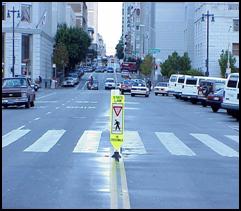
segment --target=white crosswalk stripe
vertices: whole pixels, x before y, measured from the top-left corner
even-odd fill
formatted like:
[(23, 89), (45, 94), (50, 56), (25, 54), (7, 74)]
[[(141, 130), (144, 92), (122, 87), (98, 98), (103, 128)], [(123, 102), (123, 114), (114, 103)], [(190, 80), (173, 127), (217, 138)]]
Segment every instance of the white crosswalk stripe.
[(233, 135), (225, 135), (226, 137), (230, 139), (235, 141), (235, 142), (239, 143), (239, 136)]
[(160, 141), (171, 154), (176, 155), (180, 155), (193, 156), (197, 155), (188, 147), (179, 139), (172, 133), (166, 132), (155, 132), (156, 135)]
[(239, 157), (239, 156), (238, 152), (237, 152), (228, 146), (219, 141), (207, 134), (203, 134), (191, 133), (192, 136), (197, 139), (210, 148), (217, 153), (223, 156), (232, 157)]
[[(155, 134), (160, 143), (167, 149), (170, 154), (175, 155), (194, 156), (198, 155), (197, 151), (195, 152), (189, 147), (173, 133), (169, 132), (155, 132)], [(85, 130), (81, 135), (74, 148), (72, 153), (97, 153), (99, 149), (102, 134), (103, 130)], [(31, 145), (24, 149), (24, 152), (47, 152), (55, 146), (65, 133), (67, 131), (62, 129), (63, 130), (49, 130), (45, 133)], [(208, 134), (190, 133), (190, 135), (201, 142), (206, 146), (212, 150), (219, 155), (227, 157), (239, 157), (239, 152), (236, 151)], [(126, 130), (124, 133), (124, 139), (122, 147), (122, 154), (146, 154), (147, 152), (143, 141), (138, 131), (130, 131)], [(2, 137), (2, 148), (3, 148), (15, 142), (20, 139), (32, 130), (19, 128), (11, 131)], [(238, 143), (239, 143), (239, 136), (235, 135), (223, 135), (226, 137)]]
[(16, 129), (17, 130), (12, 130), (12, 131), (3, 136), (2, 137), (2, 148), (5, 147), (21, 138), (21, 137), (25, 135), (29, 132), (31, 131), (27, 129), (22, 130)]
[(35, 142), (24, 150), (24, 152), (48, 152), (59, 140), (63, 135), (65, 132), (65, 130), (49, 130)]
[(138, 132), (136, 131), (125, 131), (124, 134), (124, 139), (122, 147), (123, 150), (122, 151), (123, 154), (127, 153), (128, 154), (145, 154), (146, 152), (145, 147)]
[(88, 131), (84, 131), (83, 135), (82, 135), (78, 141), (78, 142), (73, 151), (75, 153), (79, 153), (83, 152), (90, 153), (96, 153), (98, 149), (100, 140), (101, 138), (102, 131), (86, 130)]

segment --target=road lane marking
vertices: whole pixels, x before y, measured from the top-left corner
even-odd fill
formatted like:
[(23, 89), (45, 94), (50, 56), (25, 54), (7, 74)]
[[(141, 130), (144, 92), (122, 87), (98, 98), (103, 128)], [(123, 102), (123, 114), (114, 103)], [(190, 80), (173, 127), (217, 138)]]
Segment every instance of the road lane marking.
[(125, 105), (124, 109), (127, 110), (140, 110), (140, 108), (134, 107), (126, 107)]
[(131, 154), (145, 154), (146, 152), (144, 145), (138, 132), (136, 131), (125, 131), (124, 134), (124, 138), (122, 148), (122, 153)]
[(96, 109), (96, 107), (92, 106), (68, 106), (65, 108), (72, 109)]
[(172, 133), (166, 132), (155, 132), (155, 134), (158, 138), (159, 140), (170, 153), (174, 155), (180, 155), (193, 156), (197, 155), (187, 146), (179, 139)]
[(25, 125), (24, 125), (22, 126), (21, 126), (15, 130), (19, 130), (25, 127)]
[(61, 107), (56, 107), (56, 109), (59, 109)]
[(49, 130), (36, 141), (31, 145), (24, 150), (24, 152), (48, 152), (59, 140), (63, 135), (65, 132), (65, 130)]
[(110, 199), (111, 203), (110, 208), (113, 209), (117, 209), (118, 207), (118, 196), (117, 183), (116, 166), (116, 161), (110, 156), (110, 185), (111, 201)]
[(36, 100), (50, 96), (55, 94), (57, 93), (50, 93), (52, 94), (45, 95), (37, 98)]
[(41, 118), (38, 117), (33, 120), (39, 120)]
[(3, 136), (2, 137), (2, 148), (7, 146), (12, 143), (16, 141), (20, 138), (25, 135), (29, 132), (31, 131), (27, 129), (23, 130), (15, 129), (17, 130), (12, 130), (12, 131)]
[(47, 112), (46, 115), (50, 114), (51, 113), (53, 112)]
[(75, 153), (82, 153), (80, 152), (89, 153), (96, 153), (98, 149), (100, 140), (101, 138), (102, 131), (89, 130), (85, 130), (84, 132), (78, 141), (73, 151)]
[(125, 102), (125, 104), (141, 104), (138, 102)]
[(225, 135), (226, 137), (230, 139), (235, 141), (235, 142), (239, 143), (239, 136), (233, 135)]
[(84, 85), (81, 89), (81, 90), (85, 90), (84, 89), (88, 81), (86, 81)]
[(38, 103), (57, 103), (59, 101), (35, 101)]
[(130, 209), (130, 202), (128, 190), (127, 181), (125, 169), (124, 165), (124, 161), (122, 157), (120, 160), (120, 168), (121, 180), (122, 190), (122, 194), (123, 198), (122, 199), (123, 203), (123, 207), (121, 208), (126, 209)]
[(74, 101), (77, 103), (90, 103), (97, 104), (99, 102), (95, 101)]
[(219, 141), (212, 137), (207, 134), (203, 134), (191, 133), (192, 136), (197, 139), (210, 148), (217, 153), (223, 156), (232, 157), (239, 157), (239, 156), (238, 152), (237, 152), (228, 146)]

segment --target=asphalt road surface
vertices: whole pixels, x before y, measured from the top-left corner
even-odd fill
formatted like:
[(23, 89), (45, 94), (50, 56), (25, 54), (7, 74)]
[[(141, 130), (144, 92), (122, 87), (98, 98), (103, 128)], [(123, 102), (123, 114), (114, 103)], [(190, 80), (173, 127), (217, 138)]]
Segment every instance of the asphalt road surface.
[[(124, 139), (120, 161), (116, 162), (111, 156), (114, 151), (109, 139), (110, 117), (110, 90), (104, 90), (104, 80), (108, 77), (113, 77), (113, 74), (103, 73), (88, 73), (83, 76), (79, 85), (73, 88), (49, 89), (39, 89), (34, 107), (29, 109), (21, 108), (14, 108), (2, 109), (2, 208), (9, 208), (173, 208), (239, 208), (239, 122), (230, 116), (223, 110), (213, 114), (210, 107), (204, 108), (200, 105), (194, 105), (189, 102), (178, 100), (171, 96), (155, 96), (152, 91), (148, 98), (140, 96), (131, 97), (129, 93), (125, 95), (125, 124)], [(86, 90), (86, 81), (91, 74), (99, 80), (101, 90)], [(118, 80), (122, 79), (118, 73)]]

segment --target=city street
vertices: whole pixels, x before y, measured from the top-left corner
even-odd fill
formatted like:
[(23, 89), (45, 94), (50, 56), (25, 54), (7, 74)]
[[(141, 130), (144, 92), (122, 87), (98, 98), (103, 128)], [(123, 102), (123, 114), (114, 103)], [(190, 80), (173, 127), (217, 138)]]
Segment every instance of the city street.
[[(115, 77), (112, 73), (94, 73), (85, 73), (78, 86), (55, 89), (40, 89), (36, 94), (35, 106), (29, 109), (23, 107), (2, 109), (2, 208), (153, 208), (239, 208), (239, 122), (234, 118), (226, 114), (225, 110), (220, 109), (217, 113), (213, 113), (210, 107), (206, 108), (176, 99), (172, 96), (155, 96), (152, 90), (150, 97), (125, 95), (125, 114), (124, 142), (122, 146), (121, 161), (116, 163), (112, 157), (114, 150), (109, 140), (110, 118), (110, 98), (111, 90), (104, 90), (104, 82), (107, 77)], [(92, 74), (99, 82), (99, 90), (87, 90), (86, 85), (87, 80)], [(119, 82), (122, 78), (118, 72), (117, 77)]]

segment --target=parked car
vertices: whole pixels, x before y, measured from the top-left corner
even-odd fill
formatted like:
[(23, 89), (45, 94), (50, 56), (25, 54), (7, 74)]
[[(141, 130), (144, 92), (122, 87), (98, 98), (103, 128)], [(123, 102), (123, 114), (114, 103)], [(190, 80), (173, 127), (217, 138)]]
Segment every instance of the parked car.
[(113, 67), (107, 67), (107, 73), (114, 73), (114, 71)]
[(126, 92), (131, 92), (132, 83), (133, 85), (134, 81), (133, 80), (127, 79), (128, 80), (124, 80), (123, 83), (122, 83), (120, 88), (121, 94), (124, 94)]
[(35, 92), (33, 88), (31, 87), (31, 83), (29, 79), (26, 77), (13, 77), (11, 78), (3, 78), (2, 81), (2, 105), (5, 109), (9, 106), (15, 105), (18, 106), (25, 105), (25, 108), (29, 108), (34, 106), (35, 96)]
[(98, 66), (95, 70), (95, 72), (99, 72), (103, 73), (105, 70), (102, 66)]
[(70, 77), (65, 77), (64, 82), (63, 80), (62, 86), (70, 86), (74, 87), (75, 86), (75, 82), (74, 78)]
[[(172, 92), (173, 96), (175, 96), (176, 99), (181, 99), (182, 92), (184, 87), (184, 84), (186, 84), (187, 77), (188, 78), (192, 77), (189, 75), (178, 75), (177, 77), (177, 81), (172, 84), (172, 87), (169, 84), (168, 90), (168, 93), (171, 93)], [(169, 90), (171, 89), (173, 91), (171, 91)], [(172, 88), (170, 88), (169, 87), (170, 87)]]
[(78, 84), (80, 80), (79, 79), (78, 73), (69, 73), (68, 76), (73, 78), (74, 80), (75, 85)]
[(105, 89), (112, 89), (116, 87), (116, 84), (114, 78), (106, 78), (105, 83)]
[(154, 91), (155, 95), (162, 94), (164, 97), (164, 95), (168, 96), (168, 82), (158, 82), (154, 88)]
[(145, 97), (149, 97), (150, 91), (146, 84), (147, 83), (141, 83), (135, 82), (132, 84), (131, 91), (131, 95), (132, 97), (136, 95), (145, 95)]
[(87, 89), (90, 90), (98, 90), (99, 89), (99, 85), (98, 80), (94, 79), (93, 78), (93, 82), (91, 86), (90, 81), (87, 82)]
[(207, 105), (207, 97), (210, 93), (214, 94), (213, 93), (224, 87), (226, 80), (227, 79), (222, 78), (218, 78), (210, 77), (209, 79), (200, 81), (198, 89), (198, 94), (197, 101), (200, 102), (205, 108)]
[(227, 110), (228, 114), (230, 114), (234, 117), (239, 118), (239, 73), (230, 73), (228, 77), (224, 89), (224, 93), (223, 102), (221, 103), (221, 107)]
[(221, 104), (223, 101), (224, 88), (222, 88), (213, 93), (208, 94), (206, 103), (207, 103), (208, 106), (211, 106), (213, 112), (216, 112), (221, 108)]

